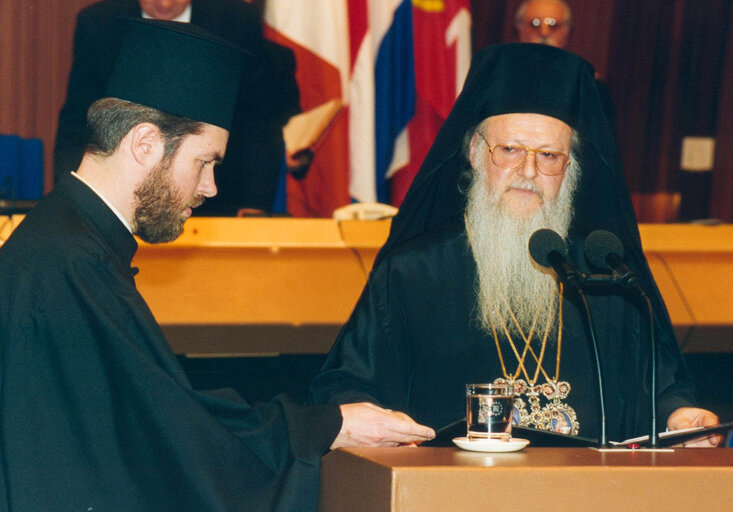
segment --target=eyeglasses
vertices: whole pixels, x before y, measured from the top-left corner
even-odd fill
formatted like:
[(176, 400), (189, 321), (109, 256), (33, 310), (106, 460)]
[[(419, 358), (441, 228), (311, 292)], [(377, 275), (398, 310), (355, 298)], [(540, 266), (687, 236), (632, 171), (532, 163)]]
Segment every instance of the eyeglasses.
[(519, 145), (507, 144), (498, 144), (491, 147), (485, 137), (481, 132), (477, 132), (488, 146), (492, 161), (496, 166), (502, 169), (515, 169), (523, 165), (529, 152), (535, 153), (535, 165), (537, 170), (542, 174), (548, 176), (556, 176), (564, 173), (570, 162), (569, 156), (561, 152), (543, 149), (534, 149)]
[(544, 25), (552, 31), (556, 30), (566, 25), (567, 22), (551, 17), (546, 17), (542, 18), (536, 17), (525, 22), (528, 27), (536, 29)]

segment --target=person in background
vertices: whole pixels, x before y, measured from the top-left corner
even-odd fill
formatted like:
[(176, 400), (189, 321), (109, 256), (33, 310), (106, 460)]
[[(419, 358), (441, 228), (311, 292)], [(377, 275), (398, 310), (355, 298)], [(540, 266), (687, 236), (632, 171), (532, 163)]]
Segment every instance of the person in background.
[(181, 512), (302, 511), (316, 510), (320, 457), (332, 447), (413, 444), (434, 437), (431, 429), (418, 425), (405, 415), (368, 404), (337, 406), (304, 406), (283, 395), (253, 407), (231, 390), (205, 392), (193, 390), (152, 314), (136, 287), (131, 263), (137, 248), (135, 235), (152, 244), (176, 239), (193, 210), (217, 194), (213, 167), (224, 158), (244, 61), (251, 62), (240, 49), (192, 24), (135, 19), (121, 48), (106, 91), (89, 109), (90, 140), (79, 168), (69, 174), (30, 212), (0, 249), (0, 509), (16, 512), (73, 511)]
[[(717, 415), (696, 406), (695, 389), (666, 310), (642, 250), (639, 231), (609, 123), (603, 111), (590, 64), (570, 52), (542, 44), (513, 43), (486, 48), (475, 55), (464, 86), (391, 225), (389, 237), (379, 253), (359, 301), (310, 388), (310, 400), (315, 403), (371, 402), (405, 412), (419, 422), (438, 429), (465, 417), (465, 384), (481, 382), (513, 382), (515, 391), (515, 421), (522, 426), (598, 439), (600, 411), (593, 354), (582, 301), (550, 271), (532, 262), (528, 249), (529, 238), (539, 229), (551, 229), (567, 244), (569, 264), (583, 272), (601, 272), (583, 257), (587, 235), (601, 229), (612, 232), (622, 241), (628, 266), (633, 269), (654, 308), (653, 327), (658, 345), (657, 413), (661, 430), (716, 425)], [(609, 440), (618, 441), (650, 433), (649, 317), (635, 295), (620, 287), (587, 294), (594, 319), (604, 377)], [(695, 441), (700, 447), (719, 444), (719, 435)]]
[(66, 100), (60, 112), (54, 151), (54, 176), (56, 182), (79, 166), (87, 142), (86, 113), (90, 105), (104, 94), (115, 59), (123, 40), (126, 18), (148, 18), (186, 22), (199, 26), (252, 53), (258, 58), (242, 81), (227, 150), (227, 156), (217, 170), (217, 178), (221, 186), (220, 194), (198, 209), (197, 215), (233, 216), (240, 213), (265, 214), (272, 210), (281, 173), (285, 148), (281, 130), (290, 117), (300, 111), (298, 86), (295, 77), (295, 60), (293, 51), (263, 39), (259, 10), (243, 0), (102, 0), (84, 9), (78, 14), (74, 36), (73, 62), (69, 77)]
[[(572, 29), (572, 12), (568, 4), (562, 0), (525, 0), (518, 8), (515, 15), (515, 26), (519, 42), (545, 44), (559, 48), (567, 49), (568, 44)], [(615, 112), (607, 83), (596, 74), (596, 84), (598, 88), (604, 111), (608, 117), (611, 124), (615, 128)]]
[(520, 42), (537, 43), (546, 44), (560, 48), (566, 48), (571, 29), (572, 13), (567, 3), (561, 0), (524, 0), (515, 13), (515, 26)]

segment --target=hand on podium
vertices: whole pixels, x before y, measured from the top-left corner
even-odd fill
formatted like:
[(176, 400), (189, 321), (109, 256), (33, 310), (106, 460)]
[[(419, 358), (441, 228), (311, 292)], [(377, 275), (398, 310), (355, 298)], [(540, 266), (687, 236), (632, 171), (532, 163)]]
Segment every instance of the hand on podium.
[(413, 445), (433, 438), (436, 434), (431, 428), (418, 424), (407, 415), (403, 413), (384, 409), (373, 404), (364, 402), (364, 403), (345, 404), (340, 406), (343, 419), (342, 428), (331, 446), (331, 449), (354, 446), (390, 446)]
[[(709, 427), (719, 424), (719, 417), (710, 411), (701, 408), (681, 407), (672, 412), (668, 418), (667, 423), (668, 430), (679, 430), (700, 427)], [(684, 447), (717, 447), (721, 442), (723, 437), (718, 434), (714, 434), (705, 437), (697, 438), (693, 440), (685, 442), (677, 446)]]

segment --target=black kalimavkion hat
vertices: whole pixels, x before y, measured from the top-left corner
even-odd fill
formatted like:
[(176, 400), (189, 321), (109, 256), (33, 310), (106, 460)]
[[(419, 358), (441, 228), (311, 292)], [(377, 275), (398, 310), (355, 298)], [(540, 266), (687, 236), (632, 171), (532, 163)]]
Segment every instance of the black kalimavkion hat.
[(113, 73), (105, 95), (151, 107), (175, 115), (230, 129), (236, 100), (246, 54), (243, 50), (199, 27), (186, 23), (145, 19), (130, 19), (129, 29), (117, 59)]

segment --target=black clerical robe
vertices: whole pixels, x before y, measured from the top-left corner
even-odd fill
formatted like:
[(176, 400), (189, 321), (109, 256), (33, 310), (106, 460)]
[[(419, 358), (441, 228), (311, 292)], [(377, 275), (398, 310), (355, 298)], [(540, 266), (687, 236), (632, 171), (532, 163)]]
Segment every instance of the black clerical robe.
[[(504, 377), (494, 338), (479, 327), (476, 317), (476, 269), (461, 220), (458, 218), (415, 239), (390, 253), (374, 271), (350, 319), (339, 335), (321, 372), (312, 382), (311, 399), (318, 403), (376, 402), (388, 408), (404, 411), (420, 423), (439, 428), (465, 416), (465, 384), (489, 382)], [(595, 319), (604, 377), (609, 438), (617, 441), (648, 433), (649, 403), (647, 366), (649, 345), (641, 311), (630, 298), (620, 291), (587, 296)], [(566, 291), (563, 306), (563, 328), (559, 380), (569, 382), (572, 390), (565, 402), (577, 413), (581, 436), (595, 438), (599, 435), (599, 402), (593, 356), (583, 311), (575, 296)], [(659, 417), (664, 421), (675, 408), (694, 405), (694, 392), (675, 339), (659, 328), (659, 356), (658, 403)], [(557, 339), (549, 340), (543, 366), (551, 377), (555, 377)], [(500, 337), (500, 344), (509, 374), (517, 370), (517, 362), (505, 338)], [(516, 340), (521, 351), (524, 346), (522, 340)], [(545, 381), (540, 373), (537, 384)]]
[(148, 307), (136, 289), (130, 265), (138, 244), (127, 229), (94, 192), (73, 176), (68, 176), (26, 218), (0, 250), (0, 509), (17, 512), (60, 511), (174, 511), (316, 510), (320, 455), (325, 453), (340, 429), (341, 417), (337, 407), (305, 407), (283, 397), (252, 407), (232, 391), (205, 393), (192, 389)]

